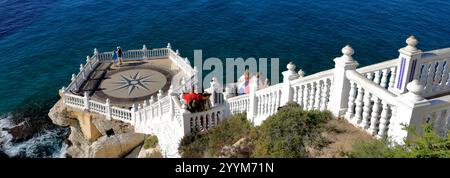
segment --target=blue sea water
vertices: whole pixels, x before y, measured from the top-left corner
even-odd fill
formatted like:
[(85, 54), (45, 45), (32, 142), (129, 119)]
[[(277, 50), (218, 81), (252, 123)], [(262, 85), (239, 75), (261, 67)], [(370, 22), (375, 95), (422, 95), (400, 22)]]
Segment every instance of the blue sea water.
[(57, 95), (57, 90), (69, 83), (71, 74), (78, 72), (79, 64), (85, 61), (86, 55), (92, 54), (93, 48), (97, 48), (101, 51), (111, 51), (114, 47), (119, 45), (126, 50), (140, 48), (146, 43), (149, 48), (164, 47), (169, 41), (174, 48), (180, 49), (181, 54), (192, 59), (194, 49), (203, 49), (203, 57), (217, 57), (223, 59), (227, 57), (276, 57), (280, 58), (280, 71), (290, 61), (294, 61), (298, 68), (302, 68), (309, 74), (334, 67), (333, 58), (341, 55), (340, 50), (345, 44), (351, 44), (356, 51), (355, 58), (362, 66), (397, 57), (397, 49), (405, 45), (404, 41), (410, 35), (416, 35), (420, 41), (419, 48), (423, 50), (450, 47), (450, 0), (383, 0), (371, 1), (349, 0), (287, 0), (283, 1), (263, 0), (144, 0), (123, 1), (115, 0), (0, 0), (0, 115), (5, 114), (27, 103), (48, 99)]
[(141, 48), (143, 43), (151, 47), (164, 47), (168, 41), (176, 48), (180, 49), (181, 54), (192, 59), (194, 49), (203, 49), (204, 57), (280, 57), (282, 71), (288, 61), (294, 61), (299, 68), (303, 68), (309, 74), (333, 67), (332, 59), (340, 54), (340, 49), (346, 44), (351, 44), (356, 50), (355, 58), (363, 65), (371, 64), (384, 60), (394, 58), (398, 55), (397, 49), (404, 46), (404, 40), (410, 35), (416, 35), (420, 41), (419, 47), (424, 50), (450, 46), (450, 0), (385, 0), (371, 1), (349, 0), (288, 0), (284, 1), (262, 0), (166, 0), (162, 1), (74, 0), (0, 0), (0, 98), (0, 113), (5, 113), (30, 100), (45, 98), (56, 95), (59, 88), (69, 83), (71, 74), (78, 71), (79, 65), (94, 48), (104, 51), (110, 51), (118, 45), (125, 49)]

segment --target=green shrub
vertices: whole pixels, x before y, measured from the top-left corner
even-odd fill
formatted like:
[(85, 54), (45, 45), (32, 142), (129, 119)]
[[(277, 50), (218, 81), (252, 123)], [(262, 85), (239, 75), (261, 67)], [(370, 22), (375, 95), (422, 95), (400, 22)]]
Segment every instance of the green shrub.
[(258, 129), (251, 134), (256, 143), (255, 144), (255, 148), (252, 154), (252, 157), (269, 157), (290, 158), (307, 157), (306, 146), (317, 147), (324, 146), (325, 140), (321, 135), (321, 133), (324, 129), (324, 125), (331, 115), (327, 112), (315, 111), (305, 111), (300, 108), (298, 104), (294, 103), (287, 103), (289, 104), (282, 108), (276, 114), (266, 119)]
[(155, 148), (158, 144), (158, 138), (154, 135), (152, 135), (148, 137), (144, 140), (144, 146), (143, 144), (144, 149)]
[[(450, 158), (450, 133), (446, 138), (439, 136), (430, 123), (423, 126), (424, 131), (422, 135), (419, 135), (414, 127), (404, 127), (408, 132), (414, 136), (410, 139), (405, 139), (403, 145), (393, 144), (387, 140), (383, 141), (363, 142), (358, 142), (353, 145), (353, 149), (349, 152), (344, 154), (349, 157), (358, 158), (365, 157), (374, 158), (378, 157), (389, 158)], [(394, 145), (390, 147), (389, 145)]]
[(181, 154), (182, 158), (198, 158), (203, 157), (206, 151), (208, 145), (209, 139), (207, 135), (199, 133), (195, 133), (197, 134), (189, 135), (185, 136), (181, 141), (178, 149)]
[(247, 119), (245, 114), (238, 114), (227, 119), (220, 124), (216, 127), (210, 130), (209, 137), (208, 152), (212, 155), (218, 155), (223, 147), (227, 145), (232, 145), (240, 139), (248, 135), (252, 127), (251, 123)]
[(239, 114), (231, 117), (222, 121), (215, 127), (204, 133), (199, 133), (191, 135), (186, 136), (182, 139), (180, 143), (179, 150), (183, 157), (187, 158), (211, 156), (217, 156), (225, 145), (232, 145), (240, 139), (248, 135), (252, 127), (246, 118), (246, 114)]

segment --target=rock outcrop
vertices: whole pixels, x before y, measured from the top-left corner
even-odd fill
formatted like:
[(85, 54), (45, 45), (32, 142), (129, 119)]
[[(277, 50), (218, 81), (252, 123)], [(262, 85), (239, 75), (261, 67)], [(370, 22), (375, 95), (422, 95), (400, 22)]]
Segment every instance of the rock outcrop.
[(101, 137), (95, 142), (90, 146), (89, 157), (98, 158), (116, 158), (124, 156), (131, 151), (138, 145), (144, 141), (145, 135), (141, 134), (131, 133), (123, 133), (125, 134), (116, 135), (109, 137), (105, 136)]
[(224, 146), (221, 151), (220, 156), (220, 157), (225, 158), (249, 158), (251, 149), (251, 145), (252, 146), (249, 138), (243, 137), (245, 138), (242, 138), (232, 145), (230, 146)]
[[(60, 99), (53, 107), (48, 114), (54, 124), (62, 126), (70, 127), (71, 132), (68, 138), (70, 143), (66, 154), (71, 157), (78, 158), (92, 157), (111, 158), (117, 158), (126, 156), (132, 150), (143, 143), (145, 136), (146, 135), (134, 133), (134, 128), (129, 124), (118, 121), (111, 120), (113, 121), (106, 120), (103, 116), (78, 110), (76, 110), (65, 107)], [(86, 112), (89, 116), (90, 130), (94, 129), (97, 134), (86, 135), (86, 129), (82, 128), (86, 121), (80, 122), (80, 120), (85, 118)]]

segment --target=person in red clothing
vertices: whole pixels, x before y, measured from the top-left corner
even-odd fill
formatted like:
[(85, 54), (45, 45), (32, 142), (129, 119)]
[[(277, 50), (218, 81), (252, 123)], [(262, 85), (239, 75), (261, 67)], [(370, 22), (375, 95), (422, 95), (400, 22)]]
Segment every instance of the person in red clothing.
[(194, 91), (194, 87), (191, 88), (193, 89), (189, 92), (191, 93), (184, 93), (182, 96), (187, 106), (187, 110), (191, 112), (199, 112), (207, 110), (208, 108), (207, 102), (209, 101), (209, 96), (210, 94), (199, 93), (195, 93)]

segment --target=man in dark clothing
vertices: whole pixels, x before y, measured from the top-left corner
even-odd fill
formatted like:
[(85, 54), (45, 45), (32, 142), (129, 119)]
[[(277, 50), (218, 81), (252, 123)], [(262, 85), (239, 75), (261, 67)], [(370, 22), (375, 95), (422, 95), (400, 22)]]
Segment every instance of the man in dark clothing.
[(122, 55), (122, 51), (120, 47), (118, 45), (117, 49), (117, 53), (119, 62), (119, 65), (122, 65), (123, 60)]

